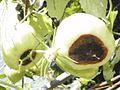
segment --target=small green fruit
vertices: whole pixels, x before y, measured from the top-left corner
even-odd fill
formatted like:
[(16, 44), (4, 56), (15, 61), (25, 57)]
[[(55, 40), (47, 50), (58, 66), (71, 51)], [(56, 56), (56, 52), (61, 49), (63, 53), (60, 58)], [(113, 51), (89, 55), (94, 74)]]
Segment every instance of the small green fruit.
[(7, 77), (8, 77), (11, 82), (15, 83), (21, 80), (25, 74), (25, 72), (23, 71), (21, 72), (17, 70), (11, 69), (10, 68), (6, 66), (4, 69), (4, 72)]
[[(115, 49), (115, 41), (112, 32), (109, 30), (104, 22), (98, 18), (89, 14), (81, 13), (76, 13), (66, 18), (62, 21), (58, 27), (55, 38), (54, 48), (58, 49), (58, 55), (60, 55), (60, 58), (57, 57), (56, 58), (56, 63), (64, 70), (70, 72), (70, 73), (75, 75), (76, 73), (76, 76), (80, 76), (77, 71), (82, 72), (82, 70), (86, 70), (85, 73), (86, 75), (89, 70), (95, 71), (93, 69), (97, 70), (98, 67), (104, 64), (109, 60), (113, 53)], [(61, 57), (65, 56), (65, 58), (62, 58)]]
[[(11, 28), (10, 34), (7, 33), (9, 32), (4, 32), (3, 43), (2, 52), (3, 50), (3, 57), (6, 63), (10, 68), (17, 69), (17, 70), (19, 69), (24, 70), (29, 68), (33, 66), (39, 61), (42, 56), (42, 54), (39, 54), (35, 52), (31, 53), (32, 60), (30, 57), (30, 52), (33, 50), (39, 49), (41, 50), (45, 49), (44, 45), (42, 44), (41, 43), (37, 38), (35, 30), (29, 25), (27, 24), (17, 24), (12, 30)], [(4, 35), (8, 35), (9, 36), (6, 36)]]

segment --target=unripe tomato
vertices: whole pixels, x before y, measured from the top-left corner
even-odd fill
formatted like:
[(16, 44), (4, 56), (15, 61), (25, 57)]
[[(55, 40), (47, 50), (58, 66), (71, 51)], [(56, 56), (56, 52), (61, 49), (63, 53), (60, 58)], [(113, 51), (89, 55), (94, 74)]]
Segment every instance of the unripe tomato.
[(10, 37), (4, 37), (3, 40), (4, 40), (3, 43), (2, 52), (3, 50), (3, 57), (7, 65), (11, 68), (15, 69), (19, 69), (24, 70), (29, 68), (35, 65), (35, 63), (39, 61), (41, 59), (42, 55), (43, 54), (39, 54), (35, 52), (31, 53), (31, 56), (33, 60), (32, 61), (30, 57), (30, 53), (32, 50), (41, 49), (39, 50), (44, 50), (45, 48), (43, 44), (41, 44), (41, 43), (37, 38), (35, 30), (29, 25), (25, 24), (21, 23), (23, 24), (17, 24), (15, 28), (12, 28), (15, 30), (11, 30), (11, 34), (12, 33)]
[(19, 70), (15, 70), (10, 68), (6, 66), (4, 69), (4, 72), (7, 77), (8, 77), (11, 82), (15, 83), (22, 79), (25, 74), (25, 71), (20, 72)]
[[(104, 21), (103, 21), (96, 17), (89, 14), (81, 13), (76, 13), (64, 19), (60, 24), (57, 29), (56, 35), (55, 38), (54, 48), (58, 49), (58, 55), (61, 54), (61, 56), (63, 55), (68, 58), (61, 59), (60, 57), (55, 60), (57, 64), (61, 67), (66, 71), (73, 73), (77, 71), (77, 70), (81, 70), (93, 68), (98, 67), (104, 64), (109, 60), (113, 53), (115, 49), (115, 41), (112, 33), (107, 27)], [(75, 70), (71, 72), (68, 68), (72, 70), (73, 69)]]

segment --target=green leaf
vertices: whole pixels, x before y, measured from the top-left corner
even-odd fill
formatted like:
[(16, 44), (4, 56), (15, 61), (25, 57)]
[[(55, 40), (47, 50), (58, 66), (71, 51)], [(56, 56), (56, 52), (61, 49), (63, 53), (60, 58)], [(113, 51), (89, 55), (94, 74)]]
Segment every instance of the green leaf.
[(84, 12), (85, 10), (85, 12), (96, 16), (101, 18), (105, 18), (106, 14), (106, 12), (108, 0), (79, 0), (79, 1), (81, 5), (81, 9), (82, 7)]
[(52, 21), (47, 15), (43, 14), (44, 15), (37, 13), (30, 15), (29, 18), (28, 23), (34, 28), (36, 32), (40, 34), (40, 35), (44, 37), (46, 35), (49, 33), (53, 32), (52, 23)]
[(1, 75), (0, 73), (0, 79), (2, 79), (6, 77), (6, 75), (2, 73)]
[(47, 4), (47, 6), (48, 12), (51, 17), (56, 17), (59, 21), (61, 19), (64, 13), (64, 10), (66, 6), (69, 1), (70, 0), (46, 0)]
[(120, 49), (119, 44), (120, 46), (120, 41), (118, 41), (115, 52), (115, 55), (112, 59), (111, 57), (112, 61), (110, 62), (111, 61), (107, 62), (104, 66), (103, 64), (103, 75), (105, 80), (109, 82), (107, 83), (112, 83), (110, 82), (113, 77), (115, 73), (114, 68), (115, 64), (117, 64), (120, 60), (120, 55), (119, 57), (120, 53)]
[(112, 68), (114, 68), (115, 64), (117, 64), (120, 60), (120, 39), (119, 41), (115, 51), (115, 55), (111, 63)]
[(33, 27), (36, 33), (36, 36), (38, 40), (41, 40), (39, 41), (44, 43), (43, 44), (47, 47), (48, 47), (45, 43), (45, 42), (49, 44), (50, 46), (52, 41), (51, 40), (51, 36), (53, 33), (52, 21), (51, 18), (50, 18), (45, 14), (47, 13), (34, 13), (32, 14), (28, 17), (27, 23)]
[(106, 81), (110, 81), (113, 77), (115, 73), (115, 71), (113, 71), (113, 67), (112, 69), (110, 62), (108, 62), (104, 65), (103, 66), (103, 74), (104, 78)]
[(79, 0), (70, 0), (72, 1), (68, 3), (68, 5), (65, 10), (64, 18), (71, 15), (75, 13), (79, 13), (82, 12), (81, 6), (80, 5)]
[(111, 31), (113, 28), (114, 22), (118, 13), (118, 11), (111, 11), (109, 14), (108, 21), (109, 19), (110, 24), (108, 24), (108, 26), (110, 29)]
[(80, 80), (81, 84), (85, 85), (85, 86), (89, 84), (90, 83), (94, 83), (95, 85), (95, 81), (94, 81), (90, 79), (82, 78), (78, 79)]
[(6, 88), (2, 86), (0, 86), (0, 90), (6, 90)]
[(115, 64), (117, 64), (120, 60), (120, 48), (119, 44), (120, 46), (120, 42), (119, 40), (117, 47), (115, 51), (115, 55), (112, 60), (111, 62), (107, 62), (104, 66), (103, 64), (103, 75), (105, 80), (110, 81), (110, 80), (113, 76), (115, 73), (115, 71), (113, 71)]

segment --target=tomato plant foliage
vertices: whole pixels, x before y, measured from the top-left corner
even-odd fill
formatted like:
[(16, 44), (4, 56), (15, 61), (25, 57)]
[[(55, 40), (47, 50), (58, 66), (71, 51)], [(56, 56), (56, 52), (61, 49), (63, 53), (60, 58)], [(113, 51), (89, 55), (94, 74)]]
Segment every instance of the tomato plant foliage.
[(98, 80), (100, 82), (106, 81), (110, 84), (112, 83), (111, 79), (120, 74), (118, 70), (120, 59), (119, 57), (120, 53), (119, 42), (120, 44), (119, 38), (114, 38), (115, 34), (120, 35), (118, 32), (114, 32), (114, 27), (117, 15), (119, 15), (119, 11), (114, 9), (112, 0), (0, 0), (0, 44), (2, 61), (0, 76), (0, 90), (5, 90), (13, 88), (19, 90), (25, 89), (26, 90), (36, 89), (40, 90), (44, 88), (45, 89), (53, 89), (57, 90), (60, 89), (64, 89), (68, 90), (68, 88), (77, 90), (78, 89), (91, 89), (93, 85), (97, 84)]
[[(81, 0), (79, 1), (81, 4), (81, 6), (85, 12), (96, 16), (101, 18), (105, 18), (106, 16), (106, 11), (108, 0), (99, 0), (101, 1), (97, 0), (92, 1), (94, 0)], [(94, 3), (93, 4), (93, 2), (94, 2)]]

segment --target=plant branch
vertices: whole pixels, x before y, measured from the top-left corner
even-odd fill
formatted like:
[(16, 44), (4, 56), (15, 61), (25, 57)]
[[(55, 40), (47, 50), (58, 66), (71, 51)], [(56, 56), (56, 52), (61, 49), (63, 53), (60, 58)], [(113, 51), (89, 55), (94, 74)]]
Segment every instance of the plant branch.
[(45, 86), (46, 88), (46, 90), (53, 90), (53, 88), (58, 87), (56, 86), (60, 85), (69, 79), (73, 77), (74, 76), (68, 73), (65, 72), (63, 73), (56, 78), (55, 80), (51, 81), (50, 86), (49, 87)]
[(116, 32), (113, 32), (113, 34), (120, 36), (120, 33)]
[(107, 18), (109, 18), (110, 14), (112, 10), (112, 6), (113, 8), (112, 4), (112, 0), (109, 0), (109, 7), (110, 5), (109, 11), (106, 17)]
[(92, 87), (90, 90), (104, 90), (102, 89), (109, 90), (114, 90), (119, 87), (120, 87), (120, 75), (117, 76), (111, 79), (112, 84), (113, 82), (112, 86), (109, 85), (107, 81), (103, 82)]

